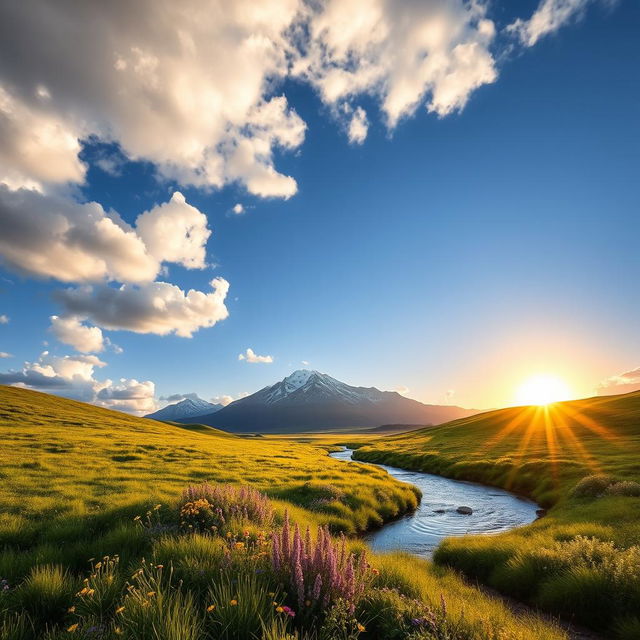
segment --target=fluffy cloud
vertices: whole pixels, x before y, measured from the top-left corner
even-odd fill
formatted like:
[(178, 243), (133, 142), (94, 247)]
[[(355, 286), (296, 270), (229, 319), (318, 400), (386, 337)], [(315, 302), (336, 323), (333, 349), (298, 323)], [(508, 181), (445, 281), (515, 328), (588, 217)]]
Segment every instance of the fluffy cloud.
[(528, 20), (518, 19), (506, 28), (516, 34), (523, 45), (530, 47), (536, 44), (541, 37), (556, 31), (574, 18), (579, 17), (586, 8), (593, 0), (541, 0), (539, 6)]
[(117, 142), (129, 158), (151, 160), (163, 175), (185, 184), (219, 187), (230, 181), (241, 181), (256, 195), (288, 197), (296, 192), (295, 180), (276, 171), (273, 165), (274, 148), (295, 148), (302, 143), (305, 125), (281, 96), (273, 96), (273, 80), (286, 76), (290, 49), (287, 33), (302, 6), (300, 0), (272, 0), (263, 3), (252, 0), (213, 0), (203, 3), (198, 0), (140, 0), (134, 7), (123, 1), (108, 2), (60, 3), (53, 13), (47, 0), (34, 0), (29, 3), (10, 3), (3, 7), (0, 55), (0, 166), (12, 168), (12, 175), (4, 178), (16, 186), (82, 180), (84, 169), (77, 157), (78, 140), (94, 135), (103, 140)]
[(13, 355), (7, 352), (1, 351), (0, 352), (0, 359), (12, 358), (13, 356)]
[(186, 293), (177, 286), (164, 282), (155, 282), (137, 286), (125, 284), (116, 289), (107, 285), (82, 287), (55, 292), (55, 299), (63, 306), (66, 314), (89, 320), (94, 324), (105, 329), (132, 331), (138, 333), (153, 333), (159, 335), (175, 334), (182, 337), (191, 337), (194, 332), (203, 327), (211, 327), (228, 316), (225, 300), (229, 287), (229, 283), (220, 277), (211, 281), (212, 292), (206, 293), (192, 289)]
[(155, 387), (152, 381), (139, 382), (134, 379), (122, 379), (115, 384), (110, 380), (99, 381), (94, 376), (95, 369), (107, 365), (97, 357), (92, 355), (66, 356), (56, 356), (44, 351), (36, 362), (25, 362), (23, 368), (0, 374), (0, 384), (6, 384), (41, 390), (105, 407), (140, 414), (155, 410), (156, 404), (154, 399)]
[(640, 390), (640, 367), (635, 369), (618, 375), (612, 376), (600, 382), (597, 388), (598, 395), (609, 395), (620, 394)]
[(238, 360), (243, 361), (250, 363), (272, 363), (274, 358), (270, 355), (263, 356), (257, 355), (251, 348), (247, 348), (245, 353), (238, 354)]
[(244, 206), (240, 203), (236, 203), (233, 207), (232, 210), (234, 214), (239, 215), (244, 214), (245, 210)]
[(0, 324), (8, 324), (9, 322), (9, 318), (6, 314), (2, 314), (1, 316), (0, 314)]
[(100, 352), (104, 350), (105, 346), (105, 341), (101, 330), (97, 327), (90, 327), (83, 325), (80, 319), (75, 316), (64, 317), (52, 316), (50, 330), (60, 342), (72, 346), (78, 351), (83, 353)]
[(103, 280), (115, 280), (121, 282), (150, 282), (160, 273), (162, 262), (177, 262), (188, 268), (200, 268), (204, 266), (205, 244), (209, 236), (206, 216), (188, 204), (179, 192), (174, 193), (169, 203), (157, 206), (139, 216), (135, 229), (123, 221), (116, 212), (104, 210), (97, 202), (81, 204), (65, 198), (25, 189), (14, 191), (0, 184), (0, 257), (9, 268), (37, 277), (52, 278), (67, 282), (89, 282)]
[(394, 127), (401, 118), (410, 115), (424, 101), (428, 110), (442, 116), (463, 108), (473, 90), (496, 79), (495, 62), (490, 50), (495, 34), (494, 22), (486, 18), (486, 7), (482, 1), (466, 2), (462, 0), (433, 0), (426, 2), (387, 0), (328, 0), (319, 11), (312, 13), (309, 19), (310, 40), (304, 48), (305, 55), (295, 62), (294, 72), (312, 83), (327, 104), (337, 105), (364, 93), (377, 96), (390, 127)]
[(368, 131), (368, 122), (366, 112), (361, 107), (357, 107), (353, 113), (349, 126), (348, 132), (349, 142), (356, 144), (362, 144), (366, 138)]
[(184, 196), (176, 191), (168, 203), (158, 206), (140, 215), (136, 221), (136, 228), (138, 233), (145, 245), (147, 252), (159, 262), (168, 262), (179, 263), (188, 268), (202, 269), (206, 266), (205, 257), (206, 253), (205, 246), (211, 233), (207, 226), (207, 217), (196, 208), (186, 203)]

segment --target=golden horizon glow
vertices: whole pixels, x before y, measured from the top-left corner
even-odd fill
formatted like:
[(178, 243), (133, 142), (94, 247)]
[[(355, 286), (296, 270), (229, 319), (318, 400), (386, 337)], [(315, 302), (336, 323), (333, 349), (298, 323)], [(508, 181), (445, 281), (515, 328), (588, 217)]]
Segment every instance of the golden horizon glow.
[(516, 404), (521, 405), (527, 405), (546, 406), (552, 403), (574, 399), (575, 395), (569, 386), (563, 379), (553, 375), (547, 374), (541, 374), (532, 377), (523, 382), (518, 389), (516, 393)]

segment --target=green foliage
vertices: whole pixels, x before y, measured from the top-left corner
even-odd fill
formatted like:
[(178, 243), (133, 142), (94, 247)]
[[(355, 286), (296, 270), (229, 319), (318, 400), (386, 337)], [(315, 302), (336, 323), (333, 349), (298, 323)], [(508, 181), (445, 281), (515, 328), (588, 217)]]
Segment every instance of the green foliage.
[(525, 494), (550, 507), (548, 514), (531, 525), (493, 537), (479, 536), (446, 539), (435, 552), (435, 562), (455, 568), (508, 594), (587, 625), (629, 638), (640, 603), (640, 465), (640, 392), (619, 396), (601, 397), (554, 405), (548, 409), (521, 407), (485, 413), (434, 428), (425, 429), (369, 443), (355, 452), (359, 459), (426, 471), (501, 487)]
[(18, 587), (13, 595), (17, 610), (27, 612), (33, 619), (41, 622), (46, 621), (58, 621), (65, 617), (69, 608), (72, 604), (73, 597), (76, 590), (76, 583), (64, 568), (58, 565), (38, 565), (33, 568), (22, 584)]

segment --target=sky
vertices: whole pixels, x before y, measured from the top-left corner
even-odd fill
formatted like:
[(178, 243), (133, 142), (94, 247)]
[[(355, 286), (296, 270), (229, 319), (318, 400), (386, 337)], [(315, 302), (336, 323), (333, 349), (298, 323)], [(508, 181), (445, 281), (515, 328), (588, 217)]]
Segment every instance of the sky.
[(226, 403), (280, 379), (299, 368), (314, 368), (351, 384), (394, 390), (424, 402), (485, 409), (513, 404), (519, 384), (535, 374), (551, 374), (564, 379), (576, 397), (640, 389), (640, 250), (638, 169), (640, 165), (640, 4), (627, 0), (462, 1), (458, 0), (332, 0), (311, 4), (301, 0), (113, 3), (28, 1), (0, 7), (0, 383), (20, 385), (142, 415), (188, 394)]

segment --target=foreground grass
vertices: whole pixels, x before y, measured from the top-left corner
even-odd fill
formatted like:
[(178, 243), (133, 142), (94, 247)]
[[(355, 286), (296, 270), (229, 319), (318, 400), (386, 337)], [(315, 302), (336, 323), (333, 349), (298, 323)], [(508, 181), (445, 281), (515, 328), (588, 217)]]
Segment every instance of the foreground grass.
[[(516, 617), (499, 602), (470, 588), (450, 572), (402, 555), (370, 556), (364, 565), (365, 546), (357, 540), (347, 543), (354, 561), (338, 551), (340, 542), (323, 545), (320, 560), (342, 563), (343, 585), (284, 570), (297, 562), (275, 565), (272, 535), (283, 536), (284, 510), (303, 530), (310, 525), (308, 544), (315, 544), (318, 524), (351, 534), (408, 510), (416, 504), (416, 492), (375, 468), (332, 461), (320, 447), (263, 438), (249, 439), (144, 420), (29, 391), (0, 387), (0, 475), (0, 640), (58, 640), (65, 638), (192, 640), (259, 638), (266, 640), (351, 640), (360, 637), (465, 640), (563, 640), (565, 633), (534, 617)], [(198, 485), (205, 480), (222, 489), (207, 489), (212, 504), (197, 502)], [(236, 492), (239, 484), (261, 489), (263, 495)], [(216, 506), (222, 499), (226, 517), (221, 518)], [(197, 487), (181, 498), (181, 490), (190, 484)], [(358, 580), (358, 589), (348, 589), (349, 580)], [(326, 595), (316, 599), (314, 589)]]
[(436, 552), (435, 561), (456, 568), (504, 592), (617, 637), (632, 639), (640, 636), (640, 412), (640, 393), (596, 398), (558, 404), (546, 409), (527, 407), (495, 411), (432, 428), (369, 443), (357, 450), (356, 458), (500, 486), (533, 498), (549, 509), (547, 516), (524, 528), (494, 537), (468, 537), (445, 540)]

